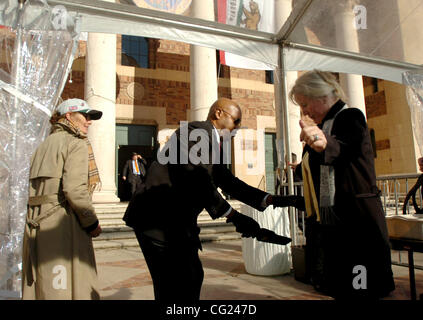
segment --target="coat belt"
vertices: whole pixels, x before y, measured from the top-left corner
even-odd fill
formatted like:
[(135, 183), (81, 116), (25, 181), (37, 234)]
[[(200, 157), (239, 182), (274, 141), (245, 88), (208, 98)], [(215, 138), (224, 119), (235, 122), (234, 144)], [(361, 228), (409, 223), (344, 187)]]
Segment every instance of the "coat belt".
[(41, 220), (47, 218), (56, 212), (60, 205), (64, 201), (60, 201), (58, 194), (54, 194), (50, 195), (46, 195), (34, 196), (29, 197), (28, 202), (28, 207), (38, 206), (49, 203), (56, 203), (53, 207), (33, 219), (27, 218), (27, 224), (29, 228), (28, 241), (29, 247), (27, 259), (28, 264), (27, 269), (27, 281), (28, 285), (32, 285), (33, 282), (36, 281), (36, 271), (37, 261), (35, 252), (36, 248), (35, 243), (36, 233), (34, 229), (38, 229), (40, 225)]
[(59, 205), (60, 203), (59, 198), (57, 194), (52, 194), (54, 195), (49, 195), (33, 196), (29, 197), (28, 204), (28, 206), (32, 207), (33, 206), (37, 206), (49, 203), (57, 203), (54, 207), (47, 211), (41, 214), (34, 219), (27, 219), (27, 224), (28, 224), (30, 228), (38, 228), (39, 226), (40, 221), (50, 216), (56, 211), (58, 203)]

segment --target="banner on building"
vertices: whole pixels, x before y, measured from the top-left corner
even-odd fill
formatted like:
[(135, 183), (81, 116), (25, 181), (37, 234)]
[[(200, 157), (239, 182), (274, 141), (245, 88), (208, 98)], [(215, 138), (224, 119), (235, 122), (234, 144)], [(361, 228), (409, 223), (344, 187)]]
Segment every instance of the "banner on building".
[[(238, 26), (254, 30), (273, 33), (275, 32), (275, 18), (274, 11), (275, 0), (218, 0), (218, 22), (224, 23), (230, 25)], [(220, 63), (229, 66), (248, 69), (269, 70), (269, 66), (261, 62), (230, 53), (228, 52), (220, 51)]]
[(187, 10), (191, 4), (192, 0), (133, 0), (134, 3), (139, 7), (156, 10), (169, 12), (176, 14), (184, 14)]

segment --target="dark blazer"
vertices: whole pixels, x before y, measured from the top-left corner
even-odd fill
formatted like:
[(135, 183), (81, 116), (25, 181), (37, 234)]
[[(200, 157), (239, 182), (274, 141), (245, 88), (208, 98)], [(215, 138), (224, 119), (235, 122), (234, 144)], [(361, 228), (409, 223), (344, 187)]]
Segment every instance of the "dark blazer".
[(129, 204), (124, 217), (127, 225), (141, 231), (151, 229), (162, 230), (168, 236), (180, 239), (194, 240), (200, 248), (198, 235), (200, 231), (197, 225), (197, 218), (204, 208), (213, 219), (221, 217), (231, 207), (217, 190), (218, 187), (233, 197), (261, 211), (265, 209), (260, 205), (267, 193), (248, 185), (237, 178), (230, 172), (224, 164), (211, 164), (212, 155), (213, 124), (209, 121), (191, 122), (182, 131), (186, 131), (190, 134), (194, 129), (202, 129), (204, 134), (202, 138), (188, 142), (188, 153), (202, 139), (208, 139), (207, 150), (210, 162), (194, 164), (189, 160), (185, 165), (180, 157), (181, 145), (181, 127), (177, 130), (162, 150), (169, 156), (176, 149), (178, 156), (175, 163), (161, 164), (157, 161), (153, 162), (148, 171), (146, 182), (133, 197)]
[[(335, 212), (340, 224), (333, 229), (315, 224), (315, 228), (320, 228), (327, 244), (324, 244), (330, 267), (328, 273), (334, 277), (333, 283), (337, 286), (336, 290), (342, 293), (347, 285), (350, 289), (353, 277), (352, 267), (363, 264), (367, 269), (368, 288), (378, 295), (383, 295), (392, 290), (394, 285), (391, 267), (390, 249), (385, 216), (376, 183), (373, 152), (369, 132), (364, 115), (358, 108), (348, 108), (337, 115), (334, 121), (331, 134), (326, 136), (327, 142), (326, 149), (321, 153), (316, 152), (307, 145), (302, 153), (309, 152), (309, 163), (318, 202), (320, 193), (320, 165), (330, 165), (334, 167), (335, 175)], [(334, 117), (337, 112), (345, 105), (340, 99), (331, 109), (319, 127), (322, 128), (324, 122)], [(296, 173), (301, 175), (301, 165), (296, 167)], [(344, 284), (338, 279), (346, 279)]]
[[(124, 166), (122, 174), (123, 176), (127, 177), (127, 181), (129, 182), (133, 181), (135, 176), (133, 172), (132, 160), (130, 159), (131, 160), (127, 160)], [(140, 177), (143, 180), (145, 177), (145, 173), (143, 176), (142, 172), (146, 173), (147, 172), (145, 167), (146, 163), (147, 162), (143, 159), (141, 159), (141, 161), (138, 159), (137, 159), (141, 174)], [(144, 170), (141, 169), (143, 168)]]

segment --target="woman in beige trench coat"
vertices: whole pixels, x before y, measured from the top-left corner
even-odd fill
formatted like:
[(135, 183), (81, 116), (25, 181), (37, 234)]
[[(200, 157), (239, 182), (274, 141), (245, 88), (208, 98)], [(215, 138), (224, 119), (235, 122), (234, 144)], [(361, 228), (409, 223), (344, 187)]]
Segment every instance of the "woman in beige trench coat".
[(99, 299), (96, 265), (92, 239), (102, 232), (93, 208), (91, 198), (92, 193), (100, 181), (91, 146), (87, 138), (88, 129), (93, 120), (99, 119), (103, 114), (99, 111), (90, 109), (85, 101), (78, 99), (69, 99), (59, 105), (56, 115), (52, 119), (52, 133), (38, 148), (31, 159), (28, 212), (25, 229), (23, 249), (23, 272), (22, 283), (23, 299)]

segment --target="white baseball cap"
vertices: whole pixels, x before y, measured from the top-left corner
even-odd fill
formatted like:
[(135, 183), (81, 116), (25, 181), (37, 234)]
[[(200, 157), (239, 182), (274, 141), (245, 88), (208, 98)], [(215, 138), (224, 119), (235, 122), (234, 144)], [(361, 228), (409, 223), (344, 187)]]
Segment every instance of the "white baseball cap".
[(63, 115), (69, 112), (78, 112), (88, 114), (90, 115), (91, 120), (97, 120), (101, 118), (102, 116), (102, 112), (97, 110), (91, 109), (86, 101), (85, 101), (81, 99), (73, 98), (74, 99), (69, 99), (62, 102), (57, 108), (57, 112), (61, 115)]

